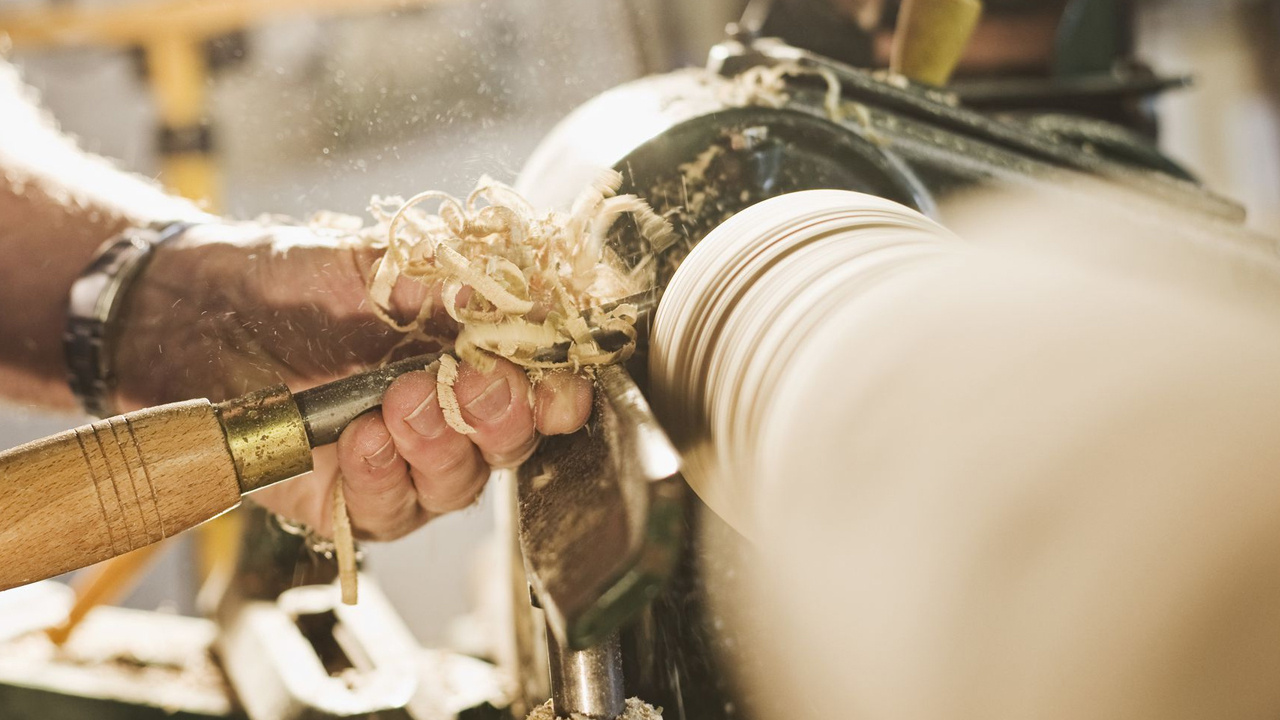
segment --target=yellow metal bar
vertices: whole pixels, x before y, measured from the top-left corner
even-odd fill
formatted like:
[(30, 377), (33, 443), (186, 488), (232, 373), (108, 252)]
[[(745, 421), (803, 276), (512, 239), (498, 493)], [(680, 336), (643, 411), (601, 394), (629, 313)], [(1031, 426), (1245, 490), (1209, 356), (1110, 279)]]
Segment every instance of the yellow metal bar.
[(146, 54), (147, 72), (160, 118), (169, 126), (184, 126), (198, 123), (203, 119), (208, 69), (202, 41), (199, 37), (165, 34), (156, 34), (143, 45)]
[(93, 5), (56, 3), (49, 6), (22, 7), (0, 13), (0, 31), (8, 34), (15, 48), (58, 46), (146, 46), (156, 37), (170, 34), (199, 40), (219, 36), (275, 18), (296, 14), (320, 15), (363, 14), (400, 8), (412, 8), (446, 0), (139, 0), (122, 4), (97, 4)]
[(205, 585), (212, 584), (218, 587), (225, 587), (233, 571), (239, 555), (240, 542), (244, 525), (242, 509), (236, 509), (197, 527), (196, 544), (197, 561), (202, 581)]
[(208, 211), (216, 210), (220, 194), (219, 175), (216, 162), (210, 155), (203, 153), (181, 153), (167, 155), (162, 158), (160, 180), (173, 192), (199, 202), (202, 208)]
[(45, 631), (55, 645), (63, 645), (74, 630), (92, 608), (98, 605), (117, 602), (126, 596), (162, 549), (170, 547), (172, 542), (160, 542), (140, 548), (87, 569), (75, 577), (71, 585), (76, 593), (76, 600), (66, 620), (58, 626)]
[[(208, 68), (202, 39), (190, 36), (168, 34), (154, 36), (144, 47), (150, 84), (158, 115), (164, 127), (179, 129), (199, 127), (205, 120), (208, 77)], [(175, 193), (201, 203), (208, 209), (213, 210), (218, 203), (217, 174), (213, 159), (205, 151), (167, 153), (162, 159), (161, 181)]]

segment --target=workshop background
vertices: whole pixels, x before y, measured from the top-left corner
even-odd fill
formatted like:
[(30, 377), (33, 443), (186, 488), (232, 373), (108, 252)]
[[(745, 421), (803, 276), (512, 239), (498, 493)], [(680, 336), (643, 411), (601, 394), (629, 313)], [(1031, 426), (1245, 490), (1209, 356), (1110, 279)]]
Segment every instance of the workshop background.
[[(443, 0), (368, 4), (322, 0), (310, 11), (271, 12), (212, 43), (207, 112), (220, 188), (218, 210), (244, 219), (266, 213), (305, 218), (320, 209), (362, 215), (372, 194), (411, 194), (428, 188), (463, 194), (485, 173), (509, 182), (546, 131), (575, 106), (626, 80), (703, 61), (707, 49), (724, 36), (724, 26), (742, 13), (743, 0)], [(1161, 145), (1214, 188), (1246, 204), (1252, 227), (1274, 234), (1280, 227), (1280, 61), (1275, 50), (1280, 34), (1275, 3), (1268, 0), (1151, 0), (1138, 5), (1137, 53), (1162, 75), (1192, 74), (1196, 84), (1158, 99)], [(9, 55), (62, 126), (90, 150), (117, 159), (122, 166), (156, 177), (162, 168), (156, 141), (157, 115), (139, 53), (115, 48), (58, 46), (12, 50)], [(423, 643), (448, 644), (450, 624), (471, 605), (469, 569), (492, 523), (488, 498), (477, 507), (439, 520), (400, 542), (368, 545), (371, 566), (394, 604)], [(192, 612), (195, 586), (190, 538), (177, 541), (127, 603), (135, 607)], [(81, 423), (83, 418), (41, 415), (22, 407), (0, 404), (0, 447), (8, 447)], [(135, 0), (0, 0), (0, 31), (7, 13), (45, 6), (66, 9), (124, 4)]]

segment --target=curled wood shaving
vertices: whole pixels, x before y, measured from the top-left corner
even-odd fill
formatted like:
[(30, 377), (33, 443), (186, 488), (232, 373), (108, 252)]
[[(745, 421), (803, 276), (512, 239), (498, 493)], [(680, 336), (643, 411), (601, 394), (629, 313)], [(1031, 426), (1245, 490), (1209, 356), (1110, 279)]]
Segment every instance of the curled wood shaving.
[(733, 78), (731, 82), (722, 86), (718, 91), (719, 99), (726, 104), (735, 107), (760, 106), (779, 108), (783, 107), (789, 99), (785, 81), (785, 71), (790, 65), (754, 66)]
[[(456, 339), (455, 349), (460, 356), (476, 358), (480, 369), (486, 369), (482, 359), (491, 355), (505, 357), (526, 356), (562, 341), (561, 333), (554, 327), (546, 323), (535, 325), (531, 323), (495, 323), (491, 324), (471, 324), (464, 327)], [(525, 367), (542, 367), (538, 363), (531, 361)]]
[[(492, 274), (484, 269), (473, 267), (467, 259), (455, 250), (447, 246), (440, 246), (438, 257), (440, 266), (453, 275), (451, 281), (472, 287), (480, 298), (492, 304), (495, 311), (504, 315), (524, 315), (534, 308), (532, 301), (518, 296), (506, 287)], [(493, 263), (505, 263), (510, 266), (511, 262), (501, 258), (492, 258)], [(517, 267), (515, 278), (524, 280)], [(523, 289), (527, 292), (527, 284)]]
[[(442, 308), (460, 327), (455, 341), (442, 347), (454, 350), (459, 359), (485, 369), (499, 356), (530, 369), (561, 367), (578, 368), (616, 362), (629, 356), (634, 348), (635, 330), (623, 331), (633, 342), (619, 351), (605, 352), (591, 338), (591, 330), (634, 324), (634, 313), (598, 312), (598, 308), (651, 287), (654, 264), (648, 256), (629, 268), (607, 245), (609, 235), (617, 220), (628, 214), (654, 254), (665, 250), (677, 240), (672, 226), (635, 195), (617, 195), (623, 179), (615, 170), (603, 170), (564, 212), (539, 213), (511, 188), (485, 176), (464, 200), (433, 190), (408, 198), (374, 198), (370, 208), (376, 224), (359, 232), (366, 242), (387, 247), (368, 284), (368, 296), (379, 319), (408, 336), (438, 338), (427, 330), (437, 309), (430, 293), (411, 321), (401, 319), (406, 308), (393, 308), (391, 297), (399, 282), (415, 282), (437, 288)], [(442, 361), (439, 394), (446, 418), (459, 432), (465, 425), (454, 399), (452, 411), (446, 404), (453, 393)], [(567, 361), (551, 363), (539, 358), (544, 350), (561, 343), (570, 343)]]
[(465, 435), (470, 435), (476, 432), (475, 428), (469, 425), (461, 414), (461, 409), (454, 390), (454, 385), (458, 377), (458, 370), (457, 361), (451, 355), (442, 355), (439, 361), (437, 371), (437, 397), (445, 422), (458, 433)]
[(332, 510), (333, 540), (338, 568), (342, 603), (354, 606), (358, 601), (358, 587), (357, 556), (352, 528), (345, 502), (344, 479), (340, 473), (335, 477), (332, 493)]
[(786, 77), (816, 76), (822, 78), (827, 86), (824, 102), (824, 108), (830, 120), (838, 122), (843, 119), (842, 98), (842, 86), (837, 76), (829, 68), (803, 66), (795, 62), (785, 62), (770, 66), (755, 66), (737, 76), (718, 91), (722, 102), (734, 107), (759, 106), (782, 108), (790, 99), (785, 81)]

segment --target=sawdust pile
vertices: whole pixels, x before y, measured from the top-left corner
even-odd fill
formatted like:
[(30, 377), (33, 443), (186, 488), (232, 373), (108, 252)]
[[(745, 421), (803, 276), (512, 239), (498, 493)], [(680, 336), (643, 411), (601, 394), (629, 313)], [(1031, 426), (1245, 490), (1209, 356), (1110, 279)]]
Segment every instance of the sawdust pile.
[[(662, 709), (654, 707), (634, 697), (626, 700), (626, 708), (619, 720), (662, 720)], [(575, 715), (571, 718), (558, 718), (554, 713), (552, 701), (548, 700), (545, 704), (537, 708), (527, 716), (527, 720), (578, 720), (581, 716)]]
[[(616, 221), (628, 214), (655, 254), (675, 241), (672, 226), (635, 195), (617, 195), (623, 176), (608, 169), (580, 194), (568, 212), (538, 212), (510, 187), (485, 177), (465, 200), (432, 190), (409, 198), (375, 198), (370, 209), (377, 223), (360, 231), (366, 242), (387, 247), (368, 286), (370, 299), (383, 321), (405, 335), (404, 341), (434, 341), (476, 367), (487, 368), (499, 356), (531, 370), (558, 367), (580, 368), (623, 361), (634, 349), (636, 309), (628, 304), (602, 311), (602, 307), (652, 286), (652, 262), (629, 268), (605, 242)], [(431, 292), (414, 318), (405, 322), (393, 317), (392, 293), (401, 281), (440, 287), (437, 300)], [(452, 342), (428, 331), (437, 303), (458, 323), (459, 332)], [(633, 342), (607, 353), (593, 340), (592, 330), (623, 332)], [(567, 360), (553, 361), (540, 357), (540, 351), (567, 342)]]

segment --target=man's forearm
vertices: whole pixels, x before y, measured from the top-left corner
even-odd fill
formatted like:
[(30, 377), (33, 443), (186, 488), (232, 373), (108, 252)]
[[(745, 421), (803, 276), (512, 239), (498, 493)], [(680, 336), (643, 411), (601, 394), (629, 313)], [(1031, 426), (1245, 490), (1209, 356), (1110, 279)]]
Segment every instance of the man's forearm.
[(14, 68), (0, 61), (0, 252), (0, 397), (54, 407), (72, 407), (61, 346), (69, 287), (104, 241), (127, 226), (179, 219), (200, 219), (204, 215), (191, 203), (166, 194), (146, 179), (117, 169), (104, 159), (82, 152), (36, 105), (32, 92), (22, 84)]

